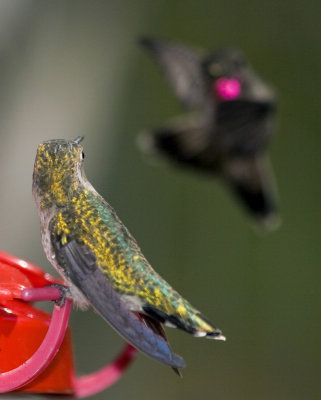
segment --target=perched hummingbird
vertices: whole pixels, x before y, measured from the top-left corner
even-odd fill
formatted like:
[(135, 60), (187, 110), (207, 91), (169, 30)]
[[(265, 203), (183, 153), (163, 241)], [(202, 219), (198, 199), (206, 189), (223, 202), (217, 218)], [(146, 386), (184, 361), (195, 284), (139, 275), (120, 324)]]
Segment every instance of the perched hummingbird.
[(266, 153), (267, 144), (273, 132), (273, 121), (276, 109), (276, 95), (255, 73), (242, 53), (236, 49), (228, 48), (220, 50), (208, 55), (183, 45), (144, 38), (140, 42), (156, 59), (165, 75), (165, 77), (183, 106), (189, 113), (171, 120), (161, 128), (142, 134), (139, 138), (139, 144), (146, 153), (159, 154), (179, 165), (220, 177), (225, 184), (231, 189), (255, 219), (267, 227), (275, 227), (277, 220), (274, 183)]
[(41, 224), (42, 244), (47, 258), (61, 275), (68, 285), (71, 296), (76, 305), (83, 309), (90, 305), (126, 340), (142, 352), (155, 359), (176, 369), (185, 366), (184, 360), (170, 350), (162, 324), (179, 328), (197, 337), (205, 337), (224, 340), (222, 333), (208, 320), (154, 271), (142, 253), (134, 238), (120, 220), (111, 206), (100, 196), (88, 181), (83, 170), (84, 153), (80, 143), (83, 138), (78, 136), (74, 141), (60, 140), (46, 141), (38, 146), (33, 175), (33, 194), (40, 218)]

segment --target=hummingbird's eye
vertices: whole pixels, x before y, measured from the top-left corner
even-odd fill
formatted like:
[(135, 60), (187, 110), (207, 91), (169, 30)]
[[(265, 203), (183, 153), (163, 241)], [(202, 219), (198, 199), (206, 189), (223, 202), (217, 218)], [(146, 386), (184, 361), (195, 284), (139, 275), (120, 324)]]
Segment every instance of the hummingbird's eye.
[(83, 151), (81, 154), (81, 158), (83, 161), (85, 157), (85, 153)]

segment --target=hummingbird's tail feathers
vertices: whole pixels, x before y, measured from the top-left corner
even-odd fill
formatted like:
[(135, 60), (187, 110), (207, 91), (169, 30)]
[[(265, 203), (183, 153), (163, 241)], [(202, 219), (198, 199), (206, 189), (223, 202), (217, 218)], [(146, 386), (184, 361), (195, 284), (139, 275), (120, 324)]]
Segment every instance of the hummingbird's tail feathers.
[(243, 204), (247, 210), (264, 228), (269, 230), (276, 229), (279, 225), (279, 220), (276, 202), (276, 191), (273, 176), (267, 159), (262, 154), (249, 159), (238, 159), (228, 160), (223, 167), (223, 174), (231, 189), (237, 197)]
[(206, 338), (218, 340), (226, 341), (226, 337), (219, 332), (215, 332), (212, 334), (208, 334), (206, 337)]
[(153, 306), (149, 305), (143, 306), (143, 311), (148, 315), (154, 319), (156, 319), (160, 322), (165, 324), (166, 326), (175, 327), (184, 331), (196, 337), (205, 337), (212, 338), (220, 340), (225, 340), (225, 338), (220, 330), (215, 327), (208, 319), (199, 312), (191, 313), (190, 318), (182, 318), (179, 314), (175, 314), (169, 315)]
[(199, 331), (197, 332), (202, 333), (201, 335), (194, 332), (194, 336), (199, 337), (205, 336), (207, 338), (212, 339), (225, 341), (226, 339), (224, 335), (222, 333), (220, 329), (216, 328), (210, 320), (204, 315), (198, 312), (196, 315), (199, 326), (202, 327), (205, 325), (211, 327), (211, 331), (206, 330), (205, 332)]
[(67, 274), (69, 281), (79, 289), (86, 297), (95, 310), (127, 341), (139, 350), (154, 359), (174, 368), (185, 368), (185, 361), (178, 355), (172, 352), (167, 342), (159, 332), (142, 322), (141, 318), (127, 308), (125, 304), (120, 297), (94, 260), (95, 256), (88, 246), (84, 245), (72, 240), (61, 247), (55, 249), (57, 258), (62, 266), (66, 267)]
[(195, 49), (189, 48), (179, 44), (175, 44), (146, 37), (142, 37), (138, 42), (151, 53), (161, 67), (166, 79), (176, 95), (185, 107), (189, 109), (202, 106), (205, 102), (207, 97), (206, 82), (203, 76), (201, 61), (202, 57), (200, 52)]

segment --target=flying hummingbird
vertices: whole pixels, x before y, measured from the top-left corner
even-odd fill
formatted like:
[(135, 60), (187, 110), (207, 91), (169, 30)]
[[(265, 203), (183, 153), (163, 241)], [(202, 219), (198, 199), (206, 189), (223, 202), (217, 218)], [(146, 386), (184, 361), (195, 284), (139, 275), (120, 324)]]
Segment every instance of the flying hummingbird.
[(243, 53), (238, 50), (230, 48), (222, 49), (209, 54), (178, 44), (143, 38), (140, 43), (150, 51), (160, 66), (170, 86), (188, 113), (168, 121), (164, 126), (151, 132), (142, 134), (139, 138), (139, 145), (146, 153), (162, 155), (173, 163), (219, 177), (234, 193), (253, 217), (267, 228), (276, 227), (277, 217), (276, 197), (273, 177), (266, 152), (267, 146), (274, 129), (274, 117), (276, 110), (276, 96), (272, 89), (256, 75)]
[(172, 352), (168, 344), (162, 324), (179, 328), (197, 337), (204, 337), (225, 340), (220, 330), (216, 327), (155, 272), (142, 253), (134, 238), (120, 220), (111, 206), (99, 195), (86, 178), (83, 167), (84, 153), (80, 143), (83, 137), (77, 137), (74, 141), (60, 140), (52, 140), (44, 142), (38, 146), (33, 175), (33, 194), (40, 218), (41, 226), (42, 243), (46, 256), (68, 285), (73, 302), (84, 310), (90, 305), (127, 341), (147, 355), (176, 369), (186, 366), (184, 360)]

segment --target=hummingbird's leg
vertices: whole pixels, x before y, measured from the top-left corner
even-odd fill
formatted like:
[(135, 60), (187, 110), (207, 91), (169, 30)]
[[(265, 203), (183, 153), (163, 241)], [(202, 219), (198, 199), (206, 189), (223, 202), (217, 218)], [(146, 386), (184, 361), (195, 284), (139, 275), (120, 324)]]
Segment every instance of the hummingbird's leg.
[(54, 301), (59, 307), (64, 306), (66, 301), (66, 298), (72, 299), (72, 296), (69, 287), (66, 286), (61, 284), (53, 284), (45, 286), (48, 287), (52, 287), (57, 288), (60, 292), (60, 298)]

